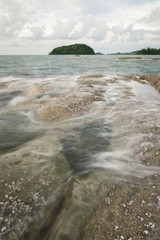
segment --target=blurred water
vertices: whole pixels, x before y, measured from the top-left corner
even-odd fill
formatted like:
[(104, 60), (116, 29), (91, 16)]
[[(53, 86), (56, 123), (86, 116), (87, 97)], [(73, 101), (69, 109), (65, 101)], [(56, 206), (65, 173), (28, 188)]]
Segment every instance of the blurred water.
[[(120, 75), (159, 74), (159, 61), (150, 60), (154, 56), (145, 56), (140, 60), (119, 60), (117, 56), (103, 56), (0, 56), (0, 172), (0, 182), (1, 186), (0, 193), (0, 236), (4, 239), (76, 239), (79, 233), (80, 225), (84, 218), (86, 209), (95, 205), (103, 194), (102, 186), (112, 182), (121, 181), (133, 181), (144, 178), (153, 174), (158, 174), (160, 170), (158, 167), (143, 165), (140, 157), (144, 146), (153, 144), (152, 140), (147, 143), (145, 139), (150, 133), (143, 133), (146, 128), (159, 126), (160, 112), (160, 95), (155, 89), (148, 85), (144, 85), (133, 81), (126, 82)], [(36, 117), (37, 112), (44, 106), (58, 97), (61, 104), (65, 101), (64, 94), (71, 96), (79, 96), (83, 99), (92, 90), (102, 92), (103, 100), (92, 103), (91, 112), (62, 121), (54, 122), (42, 121)], [(79, 80), (80, 75), (82, 80), (88, 82), (85, 87)], [(87, 75), (96, 73), (104, 76), (93, 75)]]

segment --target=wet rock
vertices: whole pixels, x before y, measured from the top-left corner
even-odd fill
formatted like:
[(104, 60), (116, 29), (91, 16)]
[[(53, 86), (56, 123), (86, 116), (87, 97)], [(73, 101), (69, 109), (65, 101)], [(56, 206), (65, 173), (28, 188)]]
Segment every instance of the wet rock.
[(122, 60), (132, 60), (136, 59), (137, 60), (141, 60), (143, 58), (141, 57), (121, 57), (117, 59)]
[(51, 121), (60, 121), (75, 117), (81, 116), (87, 114), (91, 111), (92, 103), (104, 101), (103, 94), (103, 89), (100, 90), (92, 89), (93, 86), (88, 86), (88, 84), (84, 83), (85, 87), (79, 88), (81, 87), (74, 88), (69, 91), (54, 98), (54, 100), (49, 102), (49, 103), (43, 105), (42, 109), (36, 114), (39, 119)]
[(134, 76), (126, 76), (124, 77), (126, 80), (129, 79), (140, 82), (140, 83), (144, 84), (148, 84), (152, 86), (159, 92), (160, 92), (160, 75), (141, 75), (136, 77)]
[(45, 88), (44, 90), (43, 87), (40, 85), (36, 83), (34, 83), (34, 84), (25, 90), (25, 96), (29, 98), (36, 96), (45, 92)]
[[(72, 133), (67, 135), (61, 139), (61, 142), (63, 146), (63, 153), (70, 166), (71, 170), (75, 173), (82, 173), (87, 171), (91, 171), (95, 168), (91, 165), (94, 163), (94, 155), (98, 154), (99, 152), (104, 151), (106, 150), (110, 143), (111, 128), (109, 127), (101, 121), (94, 121), (96, 122), (91, 122), (91, 123), (82, 128), (77, 128), (73, 129), (74, 133), (74, 136)], [(106, 134), (106, 138), (104, 139), (103, 135), (101, 134)]]
[[(149, 236), (149, 239), (153, 239), (160, 234), (160, 228), (158, 227), (159, 223), (158, 217), (159, 211), (157, 212), (155, 205), (159, 205), (155, 197), (156, 196), (152, 196), (152, 186), (143, 186), (139, 184), (133, 188), (128, 188), (126, 184), (120, 185), (118, 184), (116, 188), (112, 189), (113, 193), (111, 205), (107, 205), (106, 202), (101, 203), (93, 212), (89, 214), (84, 223), (83, 228), (80, 239), (84, 240), (87, 239), (94, 239), (98, 233), (98, 239), (121, 239), (121, 235), (125, 239), (142, 239), (145, 237)], [(156, 195), (158, 195), (159, 191), (156, 187)], [(118, 198), (113, 198), (114, 194)], [(106, 224), (102, 220), (104, 217)], [(156, 181), (158, 185), (160, 184)]]

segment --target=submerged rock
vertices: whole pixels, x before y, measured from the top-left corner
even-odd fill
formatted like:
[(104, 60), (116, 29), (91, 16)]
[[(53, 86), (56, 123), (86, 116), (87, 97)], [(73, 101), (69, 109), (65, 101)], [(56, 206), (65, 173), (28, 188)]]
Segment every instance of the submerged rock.
[(134, 76), (130, 75), (128, 76), (124, 76), (125, 80), (132, 80), (137, 81), (143, 84), (148, 84), (152, 86), (159, 92), (160, 92), (160, 75), (142, 75)]
[(30, 98), (40, 94), (44, 93), (44, 91), (45, 91), (41, 85), (34, 83), (36, 84), (34, 84), (25, 90), (25, 94), (27, 98), (28, 96)]
[(8, 152), (12, 150), (17, 148), (23, 144), (34, 139), (41, 135), (42, 135), (42, 131), (38, 132), (39, 131), (34, 130), (29, 126), (29, 122), (27, 118), (23, 115), (19, 114), (14, 114), (8, 113), (10, 114), (2, 114), (0, 117), (1, 124), (0, 133), (0, 155), (6, 152)]
[(122, 60), (130, 60), (135, 59), (139, 60), (143, 58), (141, 57), (121, 57), (117, 59)]
[[(110, 144), (111, 132), (111, 128), (105, 124), (102, 120), (92, 122), (85, 126), (80, 128), (76, 128), (69, 134), (60, 139), (63, 146), (63, 151), (62, 151), (65, 157), (68, 162), (71, 169), (73, 173), (83, 173), (92, 171), (94, 167), (92, 165), (96, 160), (95, 156), (100, 152), (105, 152)], [(103, 136), (105, 135), (106, 137)]]

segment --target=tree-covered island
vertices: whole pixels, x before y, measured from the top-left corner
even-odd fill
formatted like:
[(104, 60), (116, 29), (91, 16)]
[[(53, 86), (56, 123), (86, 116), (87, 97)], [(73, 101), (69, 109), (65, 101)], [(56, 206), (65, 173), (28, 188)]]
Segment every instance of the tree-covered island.
[(152, 48), (151, 48), (147, 47), (149, 48), (142, 49), (137, 52), (138, 55), (160, 55), (160, 49)]
[(50, 55), (95, 55), (95, 53), (93, 49), (87, 45), (85, 44), (72, 44), (74, 45), (63, 46), (55, 48), (48, 54)]

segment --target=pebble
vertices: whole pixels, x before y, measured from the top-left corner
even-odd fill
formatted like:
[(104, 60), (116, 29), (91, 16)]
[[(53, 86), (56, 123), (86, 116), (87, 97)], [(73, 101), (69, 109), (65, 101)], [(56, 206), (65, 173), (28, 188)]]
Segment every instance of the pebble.
[(130, 207), (133, 203), (133, 201), (130, 201), (128, 204)]
[(123, 240), (124, 240), (124, 236), (120, 236), (120, 239)]
[(151, 213), (146, 212), (145, 214), (147, 217), (151, 217)]
[(151, 227), (150, 228), (154, 229), (155, 225), (154, 223), (150, 222), (146, 225), (147, 228)]
[(145, 221), (144, 220), (142, 217), (138, 216), (138, 217), (141, 221)]
[(145, 230), (143, 233), (147, 235), (149, 234), (148, 230)]
[(116, 225), (115, 230), (119, 230), (119, 226), (117, 226)]
[(153, 133), (149, 133), (149, 137), (152, 137), (153, 135)]
[(4, 233), (7, 229), (8, 228), (4, 227), (1, 229), (1, 233)]

